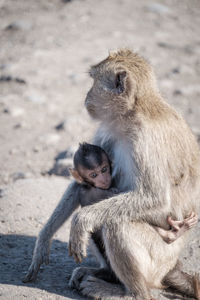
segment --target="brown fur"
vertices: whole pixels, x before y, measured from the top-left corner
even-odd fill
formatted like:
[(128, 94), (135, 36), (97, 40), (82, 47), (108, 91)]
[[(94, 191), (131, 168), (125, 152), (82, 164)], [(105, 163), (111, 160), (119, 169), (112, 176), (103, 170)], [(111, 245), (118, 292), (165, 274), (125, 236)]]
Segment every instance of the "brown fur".
[[(104, 149), (113, 163), (113, 173), (115, 178), (116, 186), (122, 193), (118, 195), (81, 209), (73, 218), (69, 246), (69, 251), (79, 262), (86, 254), (86, 247), (91, 232), (103, 227), (103, 239), (107, 257), (112, 269), (120, 280), (121, 284), (111, 284), (96, 277), (91, 269), (81, 275), (80, 282), (76, 276), (77, 272), (72, 275), (71, 282), (79, 282), (77, 288), (84, 295), (97, 299), (107, 300), (112, 299), (116, 300), (125, 299), (150, 300), (149, 288), (161, 288), (168, 274), (173, 274), (179, 255), (187, 241), (187, 234), (169, 245), (163, 241), (152, 225), (168, 229), (167, 216), (171, 215), (175, 220), (182, 220), (192, 212), (198, 213), (200, 198), (200, 158), (198, 146), (193, 135), (182, 117), (169, 106), (162, 98), (157, 88), (154, 74), (150, 65), (140, 56), (128, 50), (120, 50), (90, 69), (90, 74), (94, 79), (94, 83), (86, 98), (85, 105), (90, 115), (101, 122), (93, 142)], [(31, 266), (25, 279), (30, 280), (36, 277), (39, 267), (48, 257), (48, 253), (51, 237), (78, 205), (76, 197), (76, 186), (73, 182), (68, 189), (37, 239)], [(176, 286), (181, 292), (192, 295), (198, 299), (199, 295), (199, 284), (197, 279), (191, 280), (177, 272)], [(171, 279), (170, 284), (174, 285)]]
[[(162, 287), (163, 279), (174, 269), (180, 252), (186, 241), (187, 234), (169, 246), (164, 244), (150, 225), (155, 225), (168, 228), (166, 220), (168, 213), (176, 219), (184, 219), (192, 210), (197, 213), (199, 206), (200, 166), (199, 150), (194, 137), (182, 117), (176, 112), (164, 101), (159, 93), (151, 66), (140, 56), (128, 50), (120, 50), (97, 65), (91, 68), (90, 74), (94, 79), (94, 83), (86, 98), (86, 107), (93, 118), (102, 122), (94, 142), (106, 150), (113, 163), (114, 167), (118, 164), (116, 171), (120, 173), (120, 177), (117, 187), (124, 192), (132, 191), (112, 198), (84, 209), (74, 217), (69, 248), (71, 253), (81, 260), (85, 253), (88, 236), (93, 229), (103, 225), (105, 229), (104, 241), (108, 258), (115, 273), (133, 297), (145, 299), (149, 299), (148, 289), (152, 287)], [(192, 280), (188, 280), (188, 286), (179, 290), (183, 292), (195, 294)], [(181, 280), (185, 282), (185, 277), (179, 274), (177, 287), (182, 286)], [(109, 299), (109, 295), (105, 294), (102, 299)], [(93, 286), (87, 285), (87, 290)], [(91, 296), (92, 291), (87, 295)]]

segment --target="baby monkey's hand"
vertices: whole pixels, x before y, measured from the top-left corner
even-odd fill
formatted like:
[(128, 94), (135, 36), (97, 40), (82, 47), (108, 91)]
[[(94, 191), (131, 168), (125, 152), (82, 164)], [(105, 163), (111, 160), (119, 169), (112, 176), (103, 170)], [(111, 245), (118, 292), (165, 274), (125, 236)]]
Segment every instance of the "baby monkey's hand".
[(169, 215), (167, 219), (168, 224), (172, 227), (168, 230), (166, 230), (160, 227), (154, 227), (159, 234), (165, 242), (169, 244), (173, 242), (183, 235), (185, 232), (192, 228), (197, 224), (198, 220), (198, 216), (193, 211), (189, 216), (182, 221), (173, 220)]

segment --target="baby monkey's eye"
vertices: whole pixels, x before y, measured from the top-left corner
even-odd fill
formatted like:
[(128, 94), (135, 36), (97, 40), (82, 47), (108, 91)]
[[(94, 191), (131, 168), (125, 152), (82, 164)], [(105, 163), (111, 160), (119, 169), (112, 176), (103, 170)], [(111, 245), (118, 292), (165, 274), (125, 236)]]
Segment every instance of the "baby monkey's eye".
[(96, 178), (97, 176), (97, 174), (95, 173), (91, 173), (90, 176), (92, 178)]
[(103, 167), (101, 171), (103, 173), (105, 173), (108, 169), (107, 165), (106, 167)]

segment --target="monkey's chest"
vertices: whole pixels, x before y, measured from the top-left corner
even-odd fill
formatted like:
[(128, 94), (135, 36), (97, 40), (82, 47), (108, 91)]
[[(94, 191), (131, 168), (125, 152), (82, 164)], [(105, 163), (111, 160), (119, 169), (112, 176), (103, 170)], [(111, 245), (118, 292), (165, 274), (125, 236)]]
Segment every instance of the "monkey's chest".
[(136, 180), (138, 172), (137, 169), (132, 145), (126, 141), (121, 140), (115, 142), (114, 150), (112, 154), (113, 168), (113, 177), (114, 177), (117, 184), (117, 187), (121, 190), (119, 191), (126, 192), (132, 190), (134, 190), (136, 186)]

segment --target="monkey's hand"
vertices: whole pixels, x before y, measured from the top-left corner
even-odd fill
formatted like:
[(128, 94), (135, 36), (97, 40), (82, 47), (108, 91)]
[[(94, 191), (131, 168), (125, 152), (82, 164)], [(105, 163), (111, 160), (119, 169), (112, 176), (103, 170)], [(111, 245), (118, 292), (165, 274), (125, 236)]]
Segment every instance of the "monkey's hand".
[(36, 280), (37, 274), (40, 268), (40, 266), (42, 263), (49, 264), (49, 252), (50, 246), (49, 242), (42, 242), (40, 238), (38, 238), (35, 247), (31, 264), (26, 275), (23, 280), (24, 283)]
[(173, 231), (184, 233), (186, 231), (192, 228), (197, 224), (198, 220), (198, 216), (193, 211), (189, 216), (182, 221), (178, 221), (174, 220), (169, 216), (167, 220)]
[(78, 263), (80, 263), (85, 256), (86, 258), (87, 250), (87, 246), (90, 235), (90, 234), (89, 230), (86, 230), (85, 222), (86, 224), (86, 219), (83, 219), (80, 212), (73, 217), (71, 225), (70, 235), (68, 247), (68, 252), (70, 256), (73, 256), (74, 260)]

